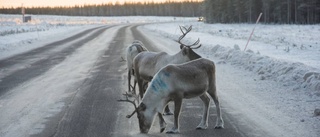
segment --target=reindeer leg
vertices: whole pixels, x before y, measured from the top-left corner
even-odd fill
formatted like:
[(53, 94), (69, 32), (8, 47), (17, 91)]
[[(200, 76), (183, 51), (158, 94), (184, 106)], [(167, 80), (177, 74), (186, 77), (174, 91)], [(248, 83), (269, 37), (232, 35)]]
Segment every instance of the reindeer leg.
[(161, 113), (158, 113), (159, 119), (160, 129), (160, 133), (161, 133), (165, 130), (166, 126), (166, 123)]
[(131, 85), (131, 71), (128, 71), (128, 92), (126, 93), (128, 96), (129, 97), (133, 97), (133, 94), (131, 89), (134, 87)]
[(137, 83), (138, 83), (139, 90), (139, 94), (142, 100), (144, 93), (143, 83), (144, 83), (142, 79), (138, 79)]
[(208, 115), (209, 111), (210, 99), (207, 94), (206, 92), (205, 94), (201, 95), (200, 98), (203, 102), (204, 103), (203, 114), (202, 119), (200, 123), (197, 127), (196, 129), (207, 129), (208, 125)]
[(137, 82), (138, 81), (134, 80), (134, 84), (132, 88), (133, 88), (133, 91), (136, 96), (136, 86)]
[(181, 132), (179, 130), (179, 117), (182, 104), (182, 98), (178, 97), (174, 99), (174, 103), (175, 107), (174, 112), (174, 127), (170, 130), (165, 133), (174, 134)]
[(210, 92), (210, 91), (208, 92), (213, 99), (216, 107), (217, 115), (217, 121), (215, 127), (215, 129), (219, 129), (224, 128), (224, 122), (221, 115), (221, 111), (219, 102), (218, 97), (216, 93), (215, 87), (214, 90)]
[(173, 115), (173, 114), (170, 110), (168, 104), (165, 108), (165, 113), (164, 111), (163, 115)]
[(144, 91), (146, 91), (148, 86), (148, 82), (147, 81), (143, 81), (143, 87)]
[(131, 93), (131, 73), (129, 69), (128, 72), (128, 92)]
[(170, 110), (168, 104), (165, 108), (165, 111), (163, 115), (173, 115), (173, 114)]

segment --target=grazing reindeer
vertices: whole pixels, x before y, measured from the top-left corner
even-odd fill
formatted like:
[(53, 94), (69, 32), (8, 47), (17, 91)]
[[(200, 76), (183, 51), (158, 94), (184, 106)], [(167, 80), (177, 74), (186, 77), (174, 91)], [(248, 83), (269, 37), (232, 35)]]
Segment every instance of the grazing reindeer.
[(133, 64), (133, 60), (136, 55), (142, 52), (147, 51), (148, 51), (145, 47), (143, 43), (141, 41), (135, 40), (128, 48), (127, 46), (126, 53), (127, 62), (128, 76), (128, 90), (130, 94), (132, 92), (131, 89), (132, 88), (135, 94), (135, 89), (137, 81), (134, 78), (134, 84), (132, 87), (131, 82), (131, 75), (134, 75)]
[[(137, 55), (134, 59), (133, 64), (135, 72), (135, 77), (137, 81), (139, 89), (139, 93), (141, 98), (143, 97), (145, 91), (143, 88), (143, 83), (146, 82), (150, 82), (155, 74), (163, 67), (169, 64), (179, 64), (183, 63), (196, 59), (201, 58), (201, 56), (194, 52), (193, 49), (197, 49), (197, 48), (201, 47), (201, 43), (198, 47), (197, 45), (200, 41), (199, 39), (194, 43), (191, 45), (187, 45), (182, 43), (181, 41), (186, 35), (186, 34), (190, 32), (192, 28), (192, 26), (191, 25), (188, 29), (180, 26), (180, 29), (183, 34), (184, 35), (180, 36), (177, 42), (180, 44), (180, 52), (177, 53), (173, 55), (170, 55), (164, 52), (143, 52)], [(170, 108), (166, 107), (165, 114), (170, 115), (172, 114), (169, 109)]]
[(135, 110), (132, 114), (127, 116), (128, 119), (136, 112), (139, 122), (140, 132), (147, 134), (153, 122), (155, 114), (158, 114), (161, 128), (160, 131), (161, 133), (165, 128), (166, 124), (161, 114), (169, 101), (174, 101), (175, 110), (174, 111), (174, 127), (166, 133), (179, 133), (179, 117), (183, 98), (191, 98), (199, 96), (204, 103), (204, 107), (202, 119), (200, 123), (197, 127), (197, 129), (206, 129), (208, 126), (208, 118), (210, 99), (208, 96), (208, 93), (214, 101), (216, 107), (217, 115), (217, 121), (215, 127), (217, 129), (224, 127), (224, 123), (221, 114), (219, 102), (216, 89), (215, 70), (215, 64), (211, 61), (207, 59), (201, 58), (186, 63), (180, 64), (172, 64), (168, 65), (160, 70), (154, 77), (151, 82), (141, 102), (137, 108), (135, 102), (128, 100), (118, 100), (121, 101), (125, 101), (134, 104)]

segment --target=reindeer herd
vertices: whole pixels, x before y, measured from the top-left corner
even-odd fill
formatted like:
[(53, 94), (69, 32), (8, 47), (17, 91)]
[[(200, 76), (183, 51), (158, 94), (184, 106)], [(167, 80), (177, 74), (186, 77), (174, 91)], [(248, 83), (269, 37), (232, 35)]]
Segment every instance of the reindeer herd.
[[(217, 129), (224, 128), (224, 123), (222, 117), (216, 89), (215, 72), (215, 65), (213, 61), (203, 58), (192, 50), (202, 47), (199, 39), (194, 43), (190, 45), (184, 44), (180, 41), (192, 30), (192, 25), (188, 28), (181, 26), (180, 27), (182, 34), (177, 41), (180, 45), (180, 51), (174, 55), (170, 55), (165, 52), (149, 52), (140, 41), (135, 41), (126, 49), (128, 73), (128, 89), (129, 93), (124, 94), (127, 99), (121, 99), (117, 101), (131, 103), (134, 107), (134, 111), (126, 117), (128, 118), (132, 117), (136, 112), (138, 118), (140, 131), (142, 133), (148, 133), (152, 125), (155, 115), (159, 116), (160, 132), (164, 131), (166, 127), (166, 123), (162, 115), (172, 115), (172, 113), (167, 105), (170, 101), (174, 101), (174, 125), (172, 129), (169, 130), (165, 133), (179, 133), (179, 117), (182, 104), (182, 99), (187, 98), (200, 97), (204, 104), (203, 115), (200, 123), (196, 129), (206, 129), (208, 126), (208, 117), (210, 101), (209, 95), (212, 98), (215, 104), (217, 113), (217, 119), (215, 127)], [(140, 103), (136, 104), (135, 100), (129, 100), (129, 96), (135, 96), (139, 101), (139, 97), (142, 99)], [(139, 90), (139, 95), (138, 97), (136, 94), (136, 84), (138, 84)], [(134, 76), (134, 84), (131, 86), (131, 76)]]

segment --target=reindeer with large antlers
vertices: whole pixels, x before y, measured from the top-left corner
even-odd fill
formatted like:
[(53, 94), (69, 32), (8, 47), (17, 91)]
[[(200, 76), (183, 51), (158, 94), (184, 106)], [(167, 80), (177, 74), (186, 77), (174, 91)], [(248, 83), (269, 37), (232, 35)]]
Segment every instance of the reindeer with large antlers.
[[(180, 52), (177, 53), (173, 55), (169, 55), (168, 53), (164, 52), (144, 52), (140, 53), (135, 57), (133, 62), (135, 73), (135, 78), (137, 81), (139, 89), (139, 93), (141, 98), (143, 97), (145, 91), (143, 87), (144, 82), (150, 82), (155, 74), (163, 67), (169, 64), (179, 64), (187, 62), (196, 59), (201, 58), (201, 56), (194, 52), (193, 49), (196, 49), (202, 46), (200, 45), (202, 44), (198, 45), (200, 41), (199, 39), (194, 43), (190, 45), (184, 44), (180, 41), (192, 30), (192, 26), (191, 25), (188, 29), (184, 27), (180, 26), (180, 31), (181, 29), (182, 34), (177, 41), (180, 45)], [(166, 107), (165, 112), (165, 114), (172, 114), (170, 111), (168, 107)]]
[(128, 98), (125, 100), (118, 100), (121, 101), (129, 102), (134, 105), (135, 109), (132, 114), (126, 117), (129, 118), (136, 113), (139, 121), (140, 132), (147, 133), (152, 125), (155, 116), (157, 113), (159, 117), (160, 127), (160, 132), (164, 131), (166, 127), (166, 123), (163, 118), (161, 114), (164, 108), (168, 103), (170, 101), (174, 101), (174, 127), (166, 133), (179, 133), (179, 117), (183, 98), (191, 98), (199, 96), (204, 103), (204, 107), (202, 119), (200, 123), (197, 127), (197, 129), (206, 129), (208, 126), (208, 117), (210, 101), (209, 94), (214, 101), (216, 107), (217, 115), (216, 129), (223, 128), (224, 124), (221, 114), (220, 106), (218, 98), (216, 89), (215, 70), (215, 66), (213, 62), (207, 59), (201, 58), (186, 63), (180, 64), (170, 64), (163, 68), (155, 75), (142, 100), (138, 107), (137, 106), (134, 101), (130, 101)]

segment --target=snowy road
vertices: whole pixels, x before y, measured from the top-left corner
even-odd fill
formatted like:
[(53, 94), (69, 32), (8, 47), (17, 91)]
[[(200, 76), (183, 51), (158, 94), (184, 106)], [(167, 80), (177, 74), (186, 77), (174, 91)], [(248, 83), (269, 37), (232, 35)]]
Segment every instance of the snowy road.
[[(105, 26), (88, 29), (83, 32), (71, 37), (29, 52), (0, 61), (1, 68), (0, 95), (0, 137), (25, 136), (116, 136), (226, 136), (230, 137), (249, 136), (293, 136), (303, 135), (304, 126), (294, 131), (281, 123), (274, 123), (269, 119), (279, 119), (272, 116), (283, 116), (266, 102), (251, 94), (257, 91), (264, 91), (256, 94), (268, 93), (268, 87), (278, 88), (280, 93), (284, 88), (271, 82), (256, 82), (252, 79), (241, 79), (245, 77), (256, 77), (253, 75), (242, 71), (227, 64), (217, 64), (217, 83), (222, 107), (223, 117), (225, 121), (225, 129), (217, 130), (214, 127), (216, 117), (214, 105), (211, 105), (209, 121), (209, 126), (207, 130), (194, 130), (201, 118), (202, 104), (200, 98), (185, 100), (183, 106), (180, 117), (180, 128), (181, 134), (175, 135), (169, 135), (159, 132), (158, 121), (154, 123), (149, 135), (139, 134), (136, 115), (129, 119), (124, 117), (132, 111), (132, 106), (125, 103), (118, 103), (116, 100), (122, 97), (122, 93), (126, 90), (126, 63), (121, 61), (126, 47), (135, 39), (141, 40), (150, 50), (155, 51), (163, 50), (168, 51), (163, 45), (178, 45), (174, 41), (168, 39), (151, 37), (151, 32), (144, 32), (135, 25), (119, 25), (115, 26)], [(172, 116), (165, 116), (167, 124), (167, 129), (173, 127)], [(279, 117), (286, 122), (290, 122), (290, 117)], [(180, 49), (176, 46), (168, 49)]]
[[(102, 28), (98, 27), (98, 28), (89, 29), (71, 37), (46, 45), (42, 47), (26, 53), (22, 54), (0, 61), (1, 70), (4, 75), (1, 76), (0, 86), (0, 91), (1, 91), (0, 95), (4, 93), (17, 85), (18, 85), (45, 72), (57, 64), (61, 63), (64, 59), (78, 48), (82, 46), (86, 42), (94, 38), (102, 33), (106, 28)], [(85, 38), (80, 39), (84, 36)]]
[[(74, 36), (45, 46), (41, 48), (13, 57), (2, 61), (1, 66), (4, 66), (2, 70), (6, 72), (1, 82), (0, 117), (1, 121), (0, 126), (0, 136), (26, 136), (39, 133), (45, 128), (45, 125), (49, 118), (52, 118), (57, 115), (66, 108), (66, 104), (71, 102), (71, 98), (75, 95), (79, 86), (87, 76), (94, 60), (98, 55), (99, 51), (106, 48), (105, 45), (105, 41), (101, 41), (101, 39), (109, 40), (106, 38), (101, 38), (106, 36), (104, 32), (107, 27), (102, 27), (84, 31)], [(57, 127), (58, 120), (52, 125)], [(93, 43), (97, 44), (92, 48)]]
[[(128, 26), (117, 26), (113, 27), (100, 27), (87, 30), (72, 37), (50, 44), (38, 49), (6, 59), (1, 61), (2, 70), (7, 72), (1, 82), (0, 113), (0, 136), (110, 136), (140, 136), (135, 117), (129, 120), (124, 117), (133, 108), (125, 104), (119, 103), (115, 100), (120, 98), (125, 89), (126, 67), (124, 62), (121, 62), (121, 57), (126, 46), (134, 39), (140, 39), (147, 45), (154, 45), (138, 32), (136, 27)], [(200, 134), (204, 135), (211, 134), (226, 134), (229, 136), (239, 136), (236, 130), (230, 128), (229, 122), (226, 119), (226, 130), (214, 130), (212, 125), (208, 130), (202, 131), (196, 131), (195, 128), (200, 117), (196, 112), (200, 109), (199, 99), (188, 103), (187, 107), (191, 107), (188, 111), (196, 113), (186, 114), (182, 111), (181, 124), (181, 131), (183, 136)], [(156, 123), (150, 134), (156, 134), (160, 136), (165, 136), (165, 134), (159, 134)], [(156, 47), (148, 46), (149, 50), (158, 50)], [(210, 120), (210, 124), (214, 123), (214, 114)], [(173, 125), (168, 118), (168, 128)], [(184, 124), (188, 118), (188, 123), (194, 123), (189, 125)]]

